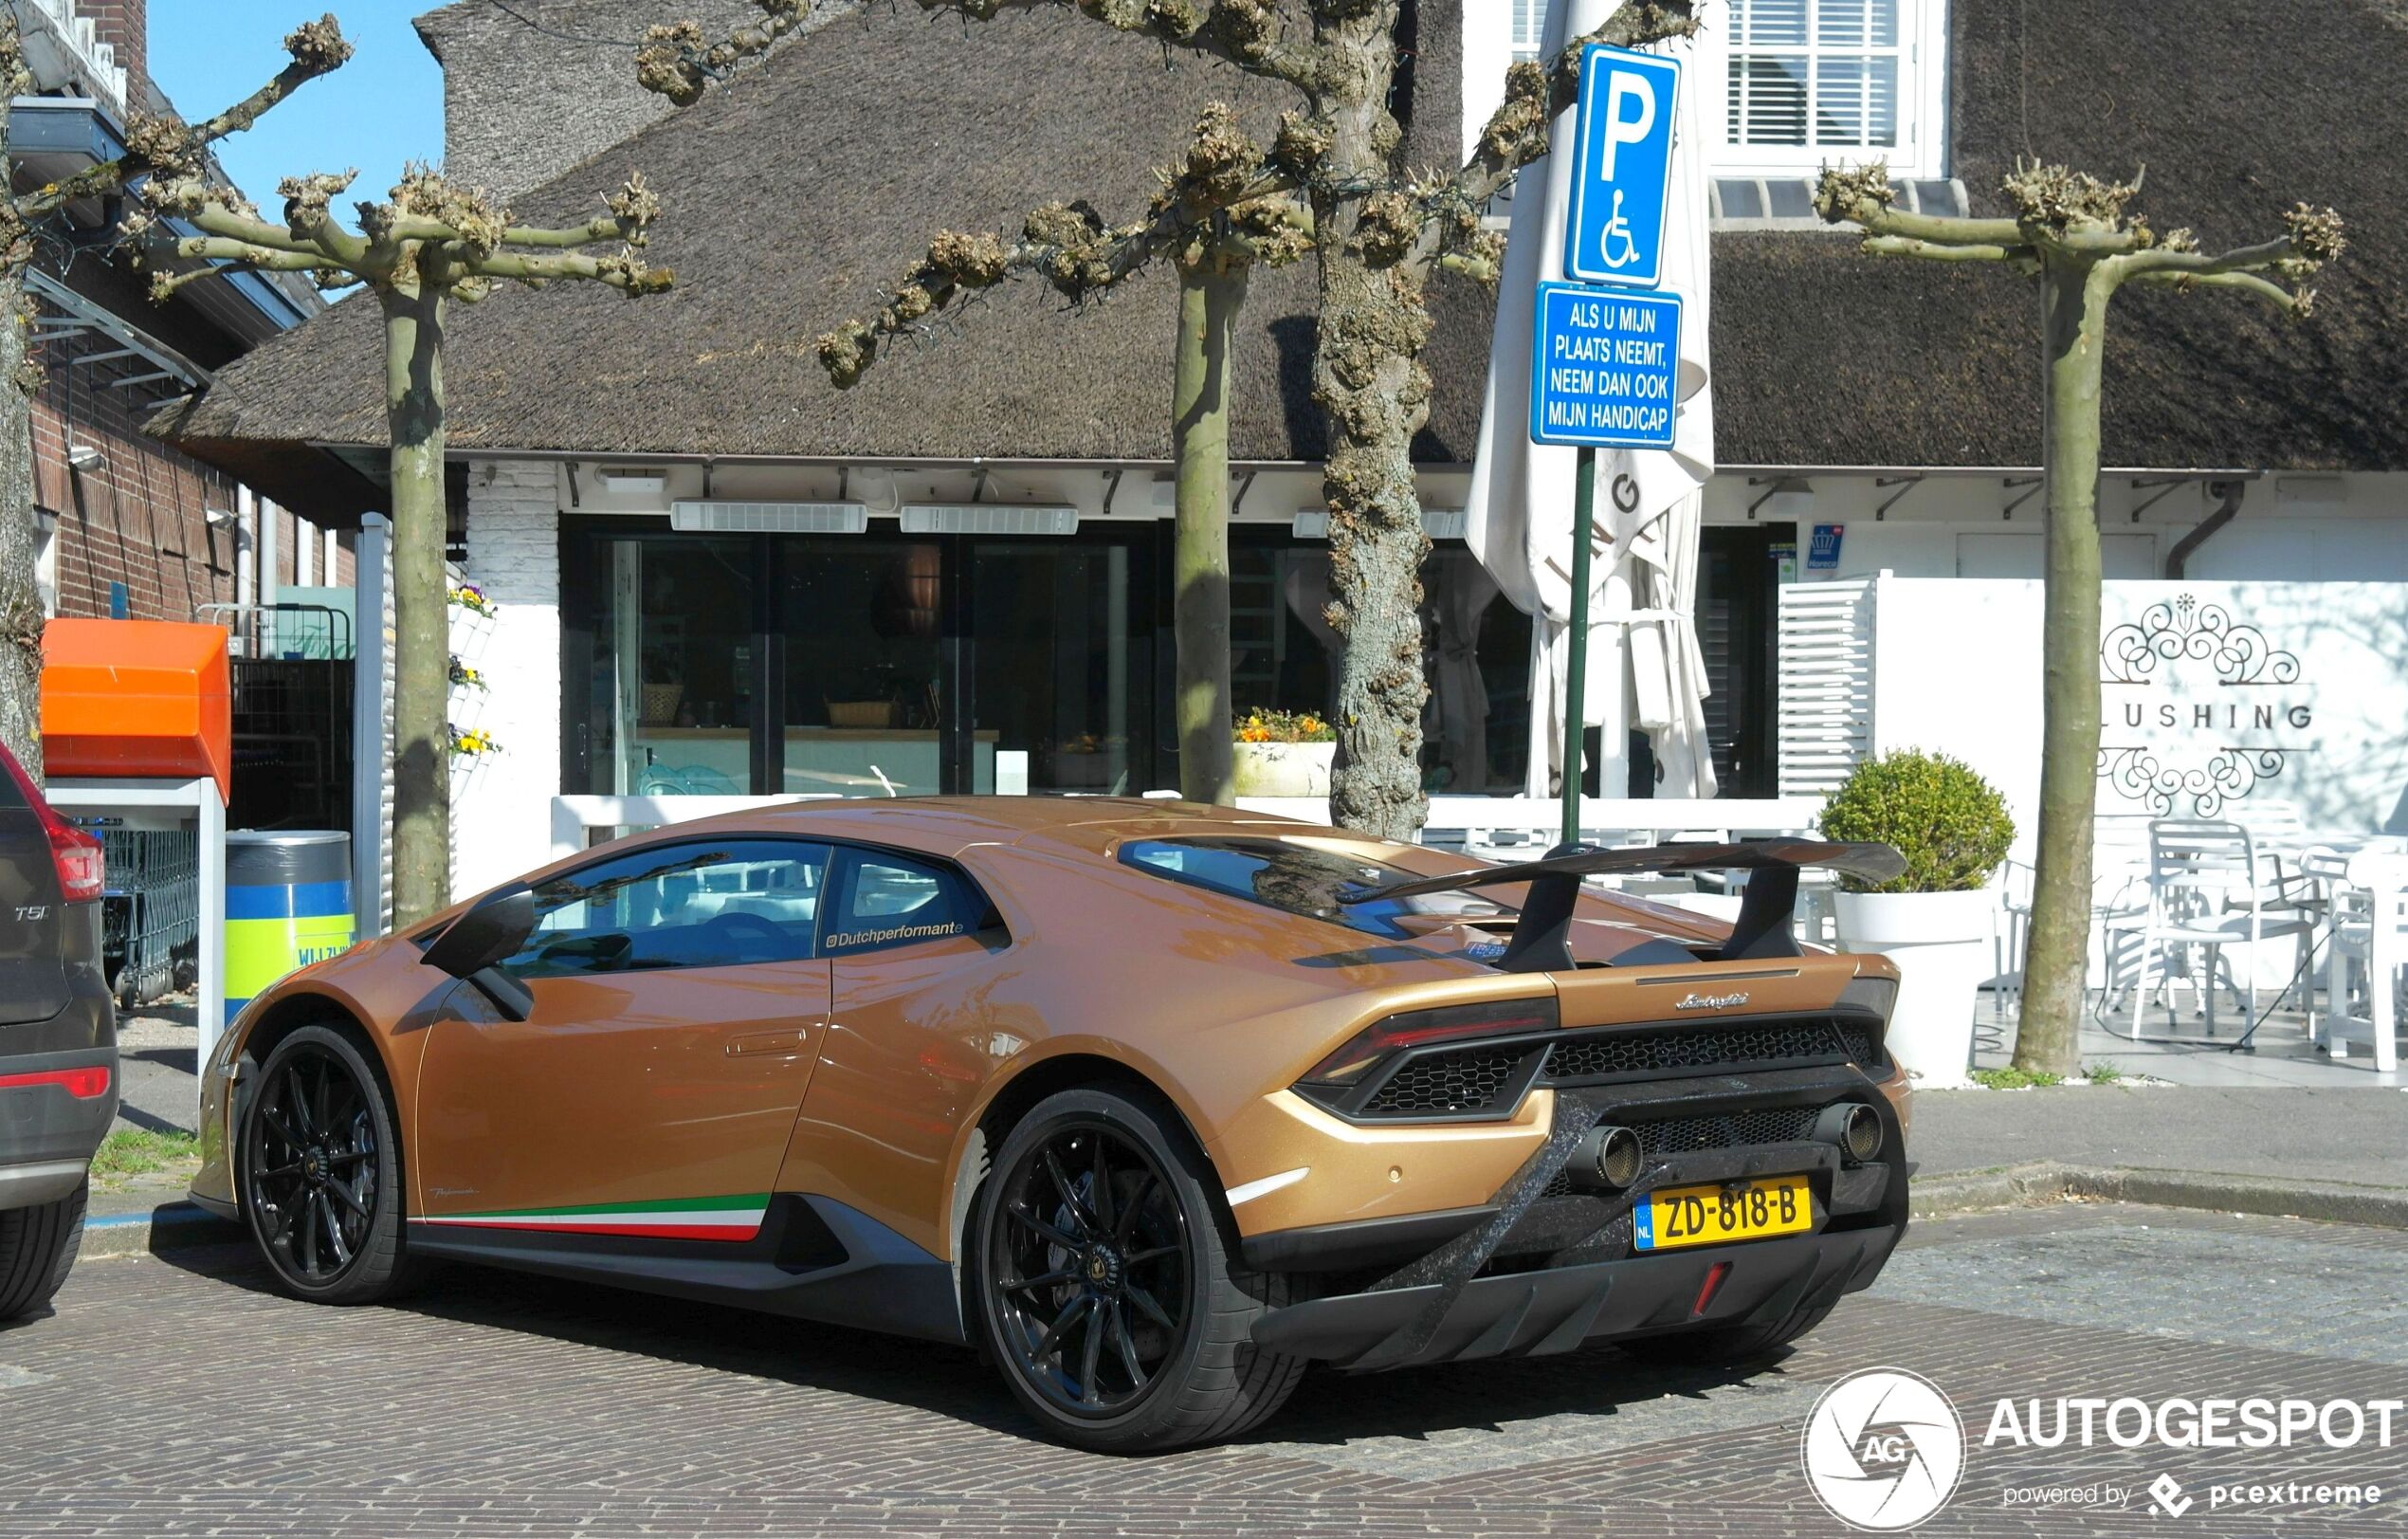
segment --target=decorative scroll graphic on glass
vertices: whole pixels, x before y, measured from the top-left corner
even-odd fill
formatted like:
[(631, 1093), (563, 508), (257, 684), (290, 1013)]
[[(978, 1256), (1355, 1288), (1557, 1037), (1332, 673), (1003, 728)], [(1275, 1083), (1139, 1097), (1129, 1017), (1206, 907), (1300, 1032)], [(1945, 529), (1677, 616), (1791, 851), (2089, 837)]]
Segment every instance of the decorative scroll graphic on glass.
[(2101, 639), (2103, 733), (2097, 771), (2110, 792), (2153, 815), (2216, 816), (2283, 772), (2290, 757), (2311, 747), (2305, 737), (2314, 718), (2296, 653), (2273, 644), (2259, 627), (2236, 619), (2226, 607), (2182, 593), (2150, 603), (2134, 621), (2112, 626)]

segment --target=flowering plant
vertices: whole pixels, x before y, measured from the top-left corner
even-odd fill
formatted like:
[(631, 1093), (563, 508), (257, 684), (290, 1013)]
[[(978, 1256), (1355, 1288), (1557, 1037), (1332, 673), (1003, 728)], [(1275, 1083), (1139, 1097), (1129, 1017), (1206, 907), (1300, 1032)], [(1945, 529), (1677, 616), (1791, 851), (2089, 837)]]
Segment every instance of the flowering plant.
[(495, 605), (479, 586), (471, 582), (464, 581), (451, 587), (448, 593), (449, 601), (485, 618), (493, 618), (497, 613)]
[(453, 724), (449, 729), (449, 745), (452, 755), (473, 759), (499, 752), (502, 746), (497, 738), (483, 728), (474, 728), (464, 731)]
[(482, 670), (468, 665), (455, 655), (449, 658), (448, 670), (449, 683), (454, 687), (470, 687), (483, 691), (488, 688), (487, 681)]
[(1235, 740), (1240, 742), (1327, 742), (1335, 741), (1334, 728), (1316, 713), (1308, 711), (1292, 712), (1258, 707), (1246, 713), (1235, 723)]

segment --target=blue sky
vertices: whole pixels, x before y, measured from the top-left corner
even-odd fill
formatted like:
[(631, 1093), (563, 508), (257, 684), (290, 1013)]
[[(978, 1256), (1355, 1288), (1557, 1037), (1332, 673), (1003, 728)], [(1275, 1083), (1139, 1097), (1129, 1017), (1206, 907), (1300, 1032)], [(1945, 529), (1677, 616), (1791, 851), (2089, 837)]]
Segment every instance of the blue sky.
[(441, 74), (410, 25), (411, 16), (438, 7), (444, 0), (149, 0), (150, 64), (153, 76), (188, 119), (203, 118), (257, 87), (287, 61), (280, 43), (295, 24), (334, 9), (356, 55), (337, 73), (307, 84), (246, 132), (219, 141), (218, 157), (245, 192), (273, 214), (277, 183), (288, 175), (357, 167), (356, 194), (381, 199), (409, 159), (439, 160), (442, 145)]

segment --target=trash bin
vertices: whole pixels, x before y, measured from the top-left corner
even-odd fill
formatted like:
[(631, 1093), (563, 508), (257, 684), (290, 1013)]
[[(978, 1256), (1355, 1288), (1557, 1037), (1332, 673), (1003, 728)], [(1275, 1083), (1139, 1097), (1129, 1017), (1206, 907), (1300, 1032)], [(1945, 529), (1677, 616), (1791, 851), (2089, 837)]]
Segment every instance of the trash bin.
[(290, 972), (345, 951), (356, 938), (350, 882), (350, 835), (340, 831), (233, 831), (226, 833), (225, 924), (225, 1004), (228, 1023), (248, 1000)]

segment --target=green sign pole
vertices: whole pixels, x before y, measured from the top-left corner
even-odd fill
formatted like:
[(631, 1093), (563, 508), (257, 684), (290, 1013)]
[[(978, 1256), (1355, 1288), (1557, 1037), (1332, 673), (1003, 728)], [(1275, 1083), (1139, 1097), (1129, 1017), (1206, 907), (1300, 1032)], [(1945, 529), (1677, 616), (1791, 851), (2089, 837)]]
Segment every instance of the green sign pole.
[(1561, 779), (1561, 842), (1567, 845), (1578, 842), (1579, 833), (1579, 805), (1585, 741), (1585, 680), (1591, 600), (1592, 526), (1594, 510), (1596, 449), (1584, 445), (1578, 449), (1573, 542), (1572, 599)]

